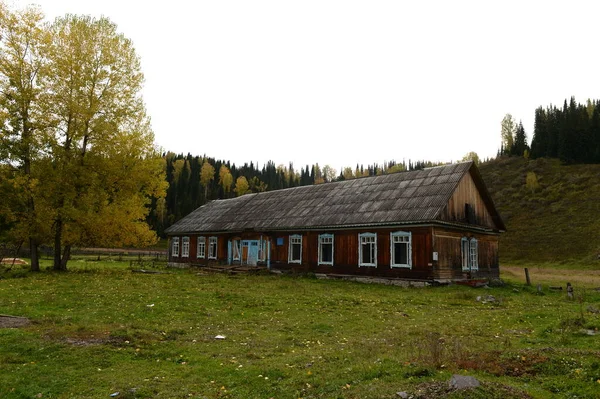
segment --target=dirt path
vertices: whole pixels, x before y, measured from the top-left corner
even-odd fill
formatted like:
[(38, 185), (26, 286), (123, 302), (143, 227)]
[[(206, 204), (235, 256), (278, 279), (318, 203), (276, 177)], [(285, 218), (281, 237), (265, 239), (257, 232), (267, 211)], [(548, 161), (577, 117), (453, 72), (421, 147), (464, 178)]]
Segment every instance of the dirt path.
[[(596, 288), (600, 287), (600, 270), (594, 270), (558, 269), (543, 267), (528, 267), (531, 281), (533, 285), (539, 284), (561, 286), (566, 287), (566, 283), (569, 282), (575, 286), (580, 286), (588, 288)], [(501, 278), (525, 282), (525, 278), (524, 267), (520, 266), (500, 266)]]
[(17, 328), (22, 327), (30, 323), (29, 319), (23, 317), (6, 315), (0, 315), (0, 328)]

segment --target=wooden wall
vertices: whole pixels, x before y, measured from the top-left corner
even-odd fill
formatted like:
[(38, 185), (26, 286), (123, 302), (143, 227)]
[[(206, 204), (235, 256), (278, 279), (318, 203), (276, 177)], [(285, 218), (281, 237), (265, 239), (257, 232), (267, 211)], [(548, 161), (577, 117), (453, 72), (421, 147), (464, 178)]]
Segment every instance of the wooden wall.
[[(433, 230), (433, 251), (438, 252), (438, 261), (434, 263), (434, 275), (436, 279), (455, 279), (499, 277), (498, 239), (498, 235), (473, 233), (452, 229), (435, 227)], [(463, 272), (462, 267), (461, 239), (464, 237), (473, 237), (477, 239), (478, 247), (478, 271), (473, 273)]]
[[(221, 263), (223, 260), (227, 262), (228, 250), (228, 243), (229, 237), (226, 235), (210, 234), (199, 236), (205, 238), (205, 258), (197, 258), (197, 244), (199, 235), (189, 235), (181, 235), (175, 237), (179, 237), (179, 256), (175, 257), (171, 254), (172, 246), (172, 237), (169, 237), (169, 245), (168, 249), (169, 253), (169, 262), (182, 263), (186, 263), (196, 265), (207, 265), (210, 263)], [(217, 244), (217, 259), (208, 259), (208, 255), (209, 237), (214, 236), (218, 237)], [(190, 241), (189, 257), (181, 257), (183, 237), (189, 237)]]
[[(428, 279), (432, 277), (431, 253), (432, 254), (430, 227), (420, 227), (420, 228), (398, 229), (378, 229), (327, 231), (313, 231), (301, 233), (303, 238), (302, 245), (302, 264), (288, 264), (289, 236), (295, 233), (281, 233), (272, 235), (271, 254), (271, 266), (300, 271), (335, 274), (344, 274), (421, 279)], [(395, 231), (406, 231), (412, 233), (412, 268), (391, 267), (390, 233)], [(359, 266), (359, 233), (377, 233), (377, 266)], [(334, 265), (318, 265), (318, 236), (325, 233), (334, 234)], [(282, 239), (283, 245), (276, 245), (278, 237)]]
[[(456, 229), (437, 227), (412, 227), (408, 228), (294, 232), (286, 232), (227, 234), (213, 235), (218, 237), (218, 263), (227, 263), (228, 249), (228, 241), (232, 239), (245, 239), (256, 240), (262, 238), (270, 241), (270, 263), (272, 268), (302, 272), (390, 277), (423, 280), (441, 279), (442, 280), (493, 277), (499, 277), (498, 236), (494, 234), (471, 233)], [(412, 268), (391, 267), (390, 233), (396, 231), (411, 232)], [(377, 233), (377, 266), (359, 266), (359, 233)], [(461, 237), (475, 237), (478, 241), (478, 272), (470, 274), (462, 271)], [(318, 265), (318, 235), (325, 233), (334, 234), (334, 265)], [(170, 262), (187, 263), (197, 265), (206, 265), (216, 262), (208, 259), (208, 238), (212, 235), (206, 234), (206, 259), (196, 258), (197, 240), (196, 235), (190, 235), (190, 258), (170, 258)], [(289, 237), (294, 234), (302, 234), (302, 262), (298, 264), (288, 264)], [(433, 260), (433, 252), (438, 253), (438, 261)], [(276, 245), (279, 238), (282, 244)], [(180, 252), (182, 237), (180, 235)]]
[(441, 216), (441, 220), (453, 222), (469, 223), (465, 210), (465, 204), (468, 204), (474, 211), (474, 219), (471, 224), (488, 227), (495, 229), (499, 228), (495, 224), (488, 209), (479, 192), (471, 175), (467, 172), (463, 177), (459, 183), (457, 188), (448, 203), (446, 208)]

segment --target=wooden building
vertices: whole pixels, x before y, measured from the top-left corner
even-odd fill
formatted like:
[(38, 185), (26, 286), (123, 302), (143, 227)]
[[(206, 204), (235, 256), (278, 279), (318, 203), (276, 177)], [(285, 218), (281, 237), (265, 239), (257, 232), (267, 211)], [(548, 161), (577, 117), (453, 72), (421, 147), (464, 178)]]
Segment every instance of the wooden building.
[(291, 270), (340, 275), (361, 275), (431, 281), (443, 281), (499, 277), (498, 236), (505, 228), (475, 164), (470, 161), (416, 171), (398, 173), (246, 195), (231, 199), (213, 201), (197, 209), (167, 229), (169, 240), (169, 261), (171, 265), (190, 265), (203, 266), (215, 264), (263, 265), (271, 269)]

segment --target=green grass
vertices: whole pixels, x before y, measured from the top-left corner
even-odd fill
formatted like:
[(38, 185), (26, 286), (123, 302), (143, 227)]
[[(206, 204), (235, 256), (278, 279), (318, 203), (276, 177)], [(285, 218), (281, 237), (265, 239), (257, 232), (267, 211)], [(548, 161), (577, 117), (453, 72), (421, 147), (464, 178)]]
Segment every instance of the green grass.
[[(524, 392), (535, 397), (595, 397), (600, 387), (600, 336), (586, 336), (581, 330), (600, 328), (600, 315), (588, 311), (586, 307), (600, 308), (600, 293), (588, 289), (582, 302), (565, 300), (564, 293), (550, 292), (538, 295), (535, 289), (513, 283), (503, 288), (477, 289), (456, 286), (429, 288), (402, 288), (299, 277), (266, 275), (251, 276), (197, 275), (194, 270), (163, 270), (164, 274), (131, 273), (126, 262), (73, 261), (69, 273), (14, 271), (0, 279), (0, 313), (29, 317), (33, 323), (20, 329), (0, 329), (0, 398), (102, 398), (119, 391), (119, 398), (393, 398), (403, 390), (421, 397), (524, 397)], [(453, 373), (474, 375), (484, 383), (480, 390), (464, 393), (447, 393), (446, 384)], [(498, 300), (485, 303), (475, 298), (492, 295)]]
[[(561, 165), (557, 159), (527, 160), (521, 157), (504, 157), (482, 164), (479, 169), (507, 227), (507, 232), (500, 236), (500, 256), (503, 264), (526, 265), (548, 264), (565, 268), (581, 268), (600, 269), (600, 240), (600, 165)], [(536, 173), (540, 188), (532, 190), (526, 186), (526, 177), (528, 172)]]

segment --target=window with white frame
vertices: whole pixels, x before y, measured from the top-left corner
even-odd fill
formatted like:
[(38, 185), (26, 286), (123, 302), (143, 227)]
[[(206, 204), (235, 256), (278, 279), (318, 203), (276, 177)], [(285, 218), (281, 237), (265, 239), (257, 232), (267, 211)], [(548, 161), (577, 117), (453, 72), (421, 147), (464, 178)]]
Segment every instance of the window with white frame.
[(334, 242), (334, 238), (333, 234), (319, 234), (318, 257), (318, 264), (333, 265), (333, 260), (334, 248), (333, 244)]
[(471, 270), (478, 270), (478, 244), (477, 240), (473, 237), (470, 241), (470, 248), (469, 257)]
[(289, 241), (288, 262), (291, 263), (301, 263), (302, 257), (302, 235), (292, 235), (289, 237)]
[(409, 232), (397, 231), (399, 232), (392, 232), (390, 237), (391, 245), (391, 267), (403, 267), (410, 268), (412, 264), (411, 247), (411, 233)]
[(377, 267), (377, 235), (374, 233), (363, 233), (359, 235), (359, 266), (370, 266)]
[(182, 240), (182, 257), (189, 257), (189, 237), (183, 237)]
[(179, 237), (173, 237), (172, 240), (172, 256), (175, 257), (179, 257)]
[(201, 258), (203, 259), (205, 258), (206, 246), (206, 241), (205, 237), (199, 236), (197, 239), (197, 258)]
[(478, 244), (477, 239), (473, 237), (471, 238), (463, 237), (461, 240), (462, 267), (463, 271), (478, 270)]
[(209, 259), (217, 259), (217, 237), (209, 237), (208, 260)]
[(233, 260), (240, 260), (241, 256), (241, 241), (239, 240), (233, 240), (232, 243), (232, 254)]

